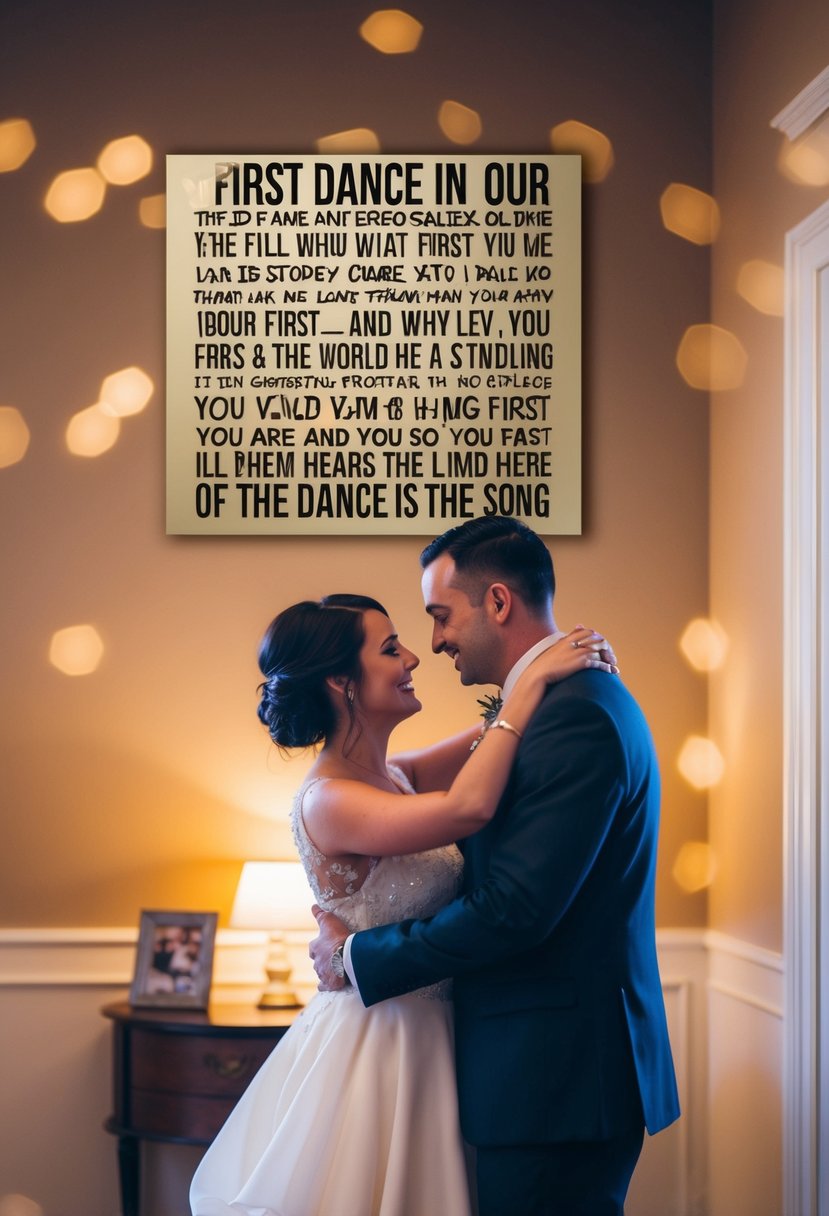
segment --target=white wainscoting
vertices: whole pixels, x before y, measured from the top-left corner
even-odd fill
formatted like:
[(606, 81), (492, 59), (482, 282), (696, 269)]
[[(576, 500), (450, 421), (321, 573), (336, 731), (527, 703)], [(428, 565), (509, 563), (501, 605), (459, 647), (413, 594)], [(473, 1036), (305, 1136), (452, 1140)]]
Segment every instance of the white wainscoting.
[[(782, 1155), (784, 970), (782, 956), (710, 931), (707, 935), (709, 1007), (708, 1133), (709, 1145), (708, 1186), (708, 1216), (779, 1216), (784, 1213)], [(803, 1212), (791, 1211), (784, 1216), (807, 1216)]]
[(706, 1129), (707, 1029), (705, 991), (707, 962), (704, 931), (660, 930), (657, 935), (660, 970), (669, 1031), (674, 1057), (682, 1115), (676, 1123), (655, 1137), (646, 1137), (643, 1153), (633, 1179), (626, 1208), (627, 1216), (703, 1216), (706, 1172)]
[[(673, 1127), (646, 1142), (627, 1206), (629, 1216), (779, 1216), (782, 965), (780, 957), (706, 931), (660, 930), (658, 944), (667, 1015), (677, 1069), (683, 1116)], [(23, 1193), (40, 1205), (45, 1216), (118, 1216), (115, 1141), (101, 1127), (110, 1110), (110, 1028), (98, 1011), (103, 1003), (126, 997), (133, 968), (136, 930), (118, 929), (0, 930), (0, 1122), (0, 1196)], [(254, 1000), (259, 989), (266, 942), (263, 934), (225, 930), (218, 934), (212, 996), (215, 1001)], [(181, 1216), (187, 1209), (187, 1185), (199, 1152), (175, 1146), (147, 1145), (144, 1154), (144, 1211), (147, 1216)], [(314, 992), (304, 941), (300, 935), (289, 944), (303, 996)]]

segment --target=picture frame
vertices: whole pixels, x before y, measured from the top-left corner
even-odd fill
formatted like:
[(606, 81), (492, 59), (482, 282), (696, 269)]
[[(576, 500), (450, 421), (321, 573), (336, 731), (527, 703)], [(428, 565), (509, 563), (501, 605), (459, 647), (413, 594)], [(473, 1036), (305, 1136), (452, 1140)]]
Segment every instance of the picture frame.
[(191, 1009), (206, 1009), (209, 999), (218, 913), (153, 910), (141, 910), (135, 967), (129, 998), (131, 1005)]

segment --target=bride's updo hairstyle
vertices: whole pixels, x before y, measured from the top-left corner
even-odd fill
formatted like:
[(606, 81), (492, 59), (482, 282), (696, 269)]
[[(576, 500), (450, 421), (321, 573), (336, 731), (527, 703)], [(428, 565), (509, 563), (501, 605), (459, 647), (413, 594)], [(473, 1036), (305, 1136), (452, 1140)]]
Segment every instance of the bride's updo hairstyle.
[[(372, 609), (388, 615), (380, 603), (369, 597), (342, 594), (325, 597), (319, 601), (304, 601), (287, 608), (272, 621), (260, 645), (258, 662), (266, 681), (260, 686), (259, 717), (277, 746), (288, 748), (311, 746), (328, 739), (336, 724), (336, 717), (326, 681), (329, 677), (342, 677), (358, 688), (361, 674), (360, 651), (364, 641), (363, 612)], [(353, 722), (352, 701), (347, 695), (343, 700)]]

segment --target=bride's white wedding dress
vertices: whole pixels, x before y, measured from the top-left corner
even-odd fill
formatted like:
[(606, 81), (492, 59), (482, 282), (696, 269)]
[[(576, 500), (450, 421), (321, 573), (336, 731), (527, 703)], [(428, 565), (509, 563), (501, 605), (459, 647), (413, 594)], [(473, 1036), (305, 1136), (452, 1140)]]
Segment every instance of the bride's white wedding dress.
[[(200, 1163), (189, 1192), (193, 1216), (470, 1216), (468, 1181), (458, 1119), (453, 1052), (452, 1008), (448, 984), (442, 984), (365, 1008), (353, 989), (315, 995), (266, 1061)], [(352, 930), (433, 914), (457, 894), (463, 862), (454, 845), (415, 855), (372, 859), (360, 870), (333, 864), (314, 847), (303, 827), (301, 789), (293, 806), (291, 820), (297, 846), (318, 904), (336, 913)]]

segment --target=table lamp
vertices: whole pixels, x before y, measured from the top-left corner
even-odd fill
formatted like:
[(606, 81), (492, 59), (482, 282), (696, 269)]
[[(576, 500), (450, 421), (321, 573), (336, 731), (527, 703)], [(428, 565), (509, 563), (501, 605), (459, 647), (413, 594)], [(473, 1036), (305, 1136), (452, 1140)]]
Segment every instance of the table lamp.
[(244, 863), (234, 901), (229, 923), (231, 927), (269, 930), (268, 950), (265, 965), (268, 982), (258, 1002), (258, 1007), (264, 1009), (297, 1007), (300, 1002), (290, 983), (292, 968), (285, 946), (284, 931), (307, 929), (316, 926), (310, 907), (315, 900), (300, 862), (278, 861), (249, 861)]

